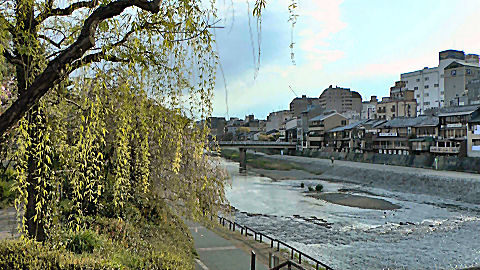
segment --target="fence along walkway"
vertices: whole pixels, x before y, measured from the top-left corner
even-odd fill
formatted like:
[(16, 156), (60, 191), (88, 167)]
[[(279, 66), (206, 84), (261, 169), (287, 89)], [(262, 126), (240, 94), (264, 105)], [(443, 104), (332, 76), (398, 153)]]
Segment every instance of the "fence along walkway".
[[(274, 248), (276, 242), (276, 250), (279, 251), (281, 246), (286, 247), (291, 250), (291, 257), (292, 261), (295, 257), (294, 256), (296, 253), (298, 256), (298, 263), (301, 264), (303, 258), (310, 260), (316, 266), (315, 270), (319, 270), (321, 266), (327, 270), (333, 270), (333, 268), (322, 262), (308, 255), (286, 243), (280, 240), (271, 237), (260, 232), (255, 231), (255, 230), (231, 221), (223, 217), (219, 216), (219, 222), (224, 228), (228, 224), (230, 230), (234, 231), (239, 228), (242, 235), (243, 235), (245, 231), (245, 236), (248, 237), (248, 233), (249, 231), (253, 234), (255, 241), (263, 242), (263, 238), (270, 240), (270, 247)], [(287, 266), (288, 260), (285, 265), (281, 266)], [(272, 268), (275, 269), (281, 269), (279, 268)]]

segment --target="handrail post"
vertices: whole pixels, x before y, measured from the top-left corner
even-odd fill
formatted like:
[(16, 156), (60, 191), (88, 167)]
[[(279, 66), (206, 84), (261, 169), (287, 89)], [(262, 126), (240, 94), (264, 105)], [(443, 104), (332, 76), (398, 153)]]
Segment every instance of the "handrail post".
[(255, 270), (255, 263), (256, 255), (253, 249), (251, 252), (251, 270)]
[(272, 252), (269, 252), (269, 266), (267, 267), (272, 268)]
[(280, 242), (277, 240), (277, 251), (279, 251)]
[(273, 248), (273, 239), (271, 239), (271, 248)]
[(262, 244), (262, 234), (260, 234), (260, 241)]
[(299, 264), (301, 264), (301, 254), (303, 253), (300, 252), (298, 253), (299, 257)]
[(292, 247), (291, 254), (291, 259), (294, 259), (294, 251)]

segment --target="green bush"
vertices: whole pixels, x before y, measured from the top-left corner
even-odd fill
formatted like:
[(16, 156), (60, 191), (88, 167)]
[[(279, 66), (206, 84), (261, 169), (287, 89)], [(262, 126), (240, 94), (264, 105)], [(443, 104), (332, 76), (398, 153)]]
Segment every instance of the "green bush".
[(75, 233), (67, 239), (66, 249), (77, 254), (81, 254), (85, 252), (92, 253), (96, 247), (100, 246), (100, 242), (97, 235), (94, 232), (86, 230), (87, 231), (83, 231)]
[(13, 191), (12, 190), (12, 183), (1, 180), (0, 181), (0, 208), (2, 208), (5, 206), (12, 205), (15, 199), (15, 196)]
[(306, 187), (305, 186), (303, 182), (302, 182), (300, 186), (302, 188)]
[(121, 266), (108, 259), (107, 260), (98, 255), (82, 256), (76, 255), (65, 250), (52, 248), (47, 245), (31, 242), (26, 242), (19, 240), (0, 241), (0, 269), (15, 269), (44, 270), (61, 270), (65, 269), (80, 270), (86, 269), (93, 270), (104, 270), (123, 269)]
[(314, 188), (310, 186), (308, 188), (309, 191), (314, 191)]
[(315, 188), (315, 189), (317, 192), (321, 192), (323, 189), (323, 185), (319, 184), (317, 184)]

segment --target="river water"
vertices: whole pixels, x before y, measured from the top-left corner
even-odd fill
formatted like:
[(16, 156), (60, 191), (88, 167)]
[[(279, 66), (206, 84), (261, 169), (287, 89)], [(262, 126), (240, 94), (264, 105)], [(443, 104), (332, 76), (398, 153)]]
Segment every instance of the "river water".
[[(329, 182), (317, 180), (286, 180), (278, 182), (252, 174), (242, 175), (238, 173), (238, 164), (223, 160), (223, 164), (229, 173), (231, 186), (226, 188), (226, 195), (231, 205), (238, 209), (234, 216), (237, 222), (284, 241), (336, 269), (459, 269), (474, 266), (480, 266), (480, 207), (472, 204), (450, 201), (432, 196), (388, 191), (383, 189), (369, 188), (349, 183)], [(308, 186), (316, 186), (319, 182), (324, 186), (324, 192), (335, 192), (341, 189), (350, 189), (349, 193), (376, 198), (384, 199), (400, 206), (400, 209), (387, 211), (363, 209), (333, 204), (306, 196), (305, 192)], [(299, 187), (303, 181), (305, 188)]]

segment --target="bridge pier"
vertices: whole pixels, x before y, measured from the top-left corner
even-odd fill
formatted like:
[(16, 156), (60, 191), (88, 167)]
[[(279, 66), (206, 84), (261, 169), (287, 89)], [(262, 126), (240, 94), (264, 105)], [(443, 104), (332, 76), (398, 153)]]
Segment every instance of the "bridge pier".
[(247, 153), (246, 155), (247, 149), (245, 148), (239, 148), (239, 153), (240, 165), (239, 172), (246, 172), (247, 166), (246, 168), (247, 158)]

